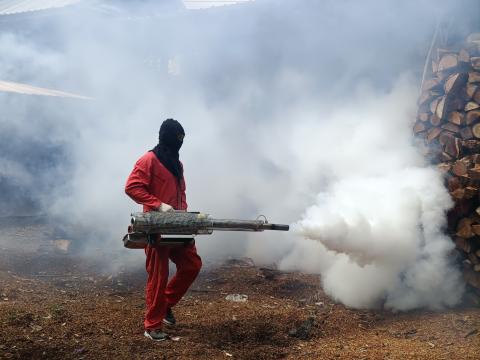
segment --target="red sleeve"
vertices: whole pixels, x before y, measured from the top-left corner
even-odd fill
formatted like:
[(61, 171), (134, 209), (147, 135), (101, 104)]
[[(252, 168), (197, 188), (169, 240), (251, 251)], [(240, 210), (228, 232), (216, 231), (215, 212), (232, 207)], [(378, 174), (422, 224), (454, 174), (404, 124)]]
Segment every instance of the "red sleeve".
[[(183, 178), (181, 182), (181, 210), (187, 210), (188, 206), (186, 199), (186, 186), (185, 177), (184, 175)], [(180, 162), (182, 169), (182, 170), (183, 176), (184, 174), (184, 167), (182, 162)]]
[(144, 156), (137, 161), (132, 171), (127, 180), (125, 190), (126, 194), (130, 197), (136, 202), (140, 204), (144, 205), (153, 209), (157, 208), (161, 205), (161, 201), (147, 190), (150, 183), (151, 171), (151, 162), (148, 158)]
[(184, 177), (182, 181), (183, 183), (181, 195), (181, 209), (183, 210), (187, 210), (188, 206), (187, 202), (186, 201), (186, 187), (185, 180)]

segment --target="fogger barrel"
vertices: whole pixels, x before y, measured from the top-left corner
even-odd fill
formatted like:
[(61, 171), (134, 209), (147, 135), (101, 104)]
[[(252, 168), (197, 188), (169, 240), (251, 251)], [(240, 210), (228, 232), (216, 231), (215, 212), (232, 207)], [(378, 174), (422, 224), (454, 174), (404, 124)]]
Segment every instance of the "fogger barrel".
[(289, 225), (270, 224), (264, 219), (250, 220), (220, 219), (211, 218), (208, 214), (189, 212), (161, 212), (153, 211), (142, 213), (134, 213), (131, 220), (132, 230), (136, 232), (156, 233), (165, 234), (211, 234), (213, 230), (234, 231), (253, 231), (276, 230), (289, 231)]
[(146, 246), (148, 237), (157, 234), (161, 234), (161, 240), (157, 245), (163, 245), (182, 244), (193, 241), (193, 235), (212, 234), (213, 231), (245, 231), (260, 232), (266, 230), (271, 230), (288, 231), (290, 226), (279, 224), (269, 224), (265, 217), (254, 220), (220, 219), (213, 218), (207, 214), (196, 212), (187, 212), (179, 211), (163, 212), (151, 211), (151, 212), (132, 213), (131, 224), (129, 227), (129, 232), (123, 239), (125, 247), (130, 248), (142, 248)]

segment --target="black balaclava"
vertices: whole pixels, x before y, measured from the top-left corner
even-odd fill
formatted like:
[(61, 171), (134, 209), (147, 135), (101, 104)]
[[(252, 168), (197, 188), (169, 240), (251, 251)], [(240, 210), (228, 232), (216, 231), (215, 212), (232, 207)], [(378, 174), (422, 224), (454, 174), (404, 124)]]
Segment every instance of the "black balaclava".
[(179, 122), (173, 119), (166, 119), (161, 125), (159, 133), (159, 144), (152, 150), (163, 165), (174, 175), (179, 183), (183, 177), (183, 169), (179, 159), (179, 149), (181, 148), (185, 134), (183, 127)]

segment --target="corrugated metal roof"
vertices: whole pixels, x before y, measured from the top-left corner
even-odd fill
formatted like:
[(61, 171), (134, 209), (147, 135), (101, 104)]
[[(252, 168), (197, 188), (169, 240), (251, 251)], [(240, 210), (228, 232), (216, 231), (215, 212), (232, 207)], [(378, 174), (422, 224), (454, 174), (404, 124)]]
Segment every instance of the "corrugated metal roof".
[(22, 94), (31, 95), (49, 96), (70, 98), (85, 99), (91, 99), (91, 98), (79, 95), (61, 91), (43, 88), (33, 86), (24, 84), (5, 81), (0, 81), (0, 92), (10, 92)]
[(253, 1), (255, 0), (183, 0), (184, 5), (188, 9), (202, 9), (217, 6), (235, 5), (238, 4)]
[(0, 0), (0, 15), (9, 15), (27, 12), (35, 11), (44, 10), (52, 8), (58, 8), (77, 3), (82, 0)]

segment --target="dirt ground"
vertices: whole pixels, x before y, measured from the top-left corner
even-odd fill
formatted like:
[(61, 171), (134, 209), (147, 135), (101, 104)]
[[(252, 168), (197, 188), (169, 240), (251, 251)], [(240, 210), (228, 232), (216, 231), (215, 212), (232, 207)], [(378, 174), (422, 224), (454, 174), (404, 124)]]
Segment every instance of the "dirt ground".
[[(467, 306), (442, 312), (420, 311), (396, 314), (384, 311), (362, 311), (349, 309), (329, 299), (320, 289), (318, 276), (296, 273), (284, 273), (273, 269), (256, 267), (250, 259), (233, 259), (217, 264), (208, 264), (182, 302), (174, 309), (179, 325), (165, 328), (176, 339), (157, 343), (143, 337), (142, 320), (144, 305), (143, 290), (145, 275), (142, 269), (110, 273), (99, 269), (97, 263), (63, 251), (52, 242), (52, 233), (41, 224), (25, 226), (3, 226), (0, 241), (0, 359), (282, 359), (480, 359), (480, 307)], [(226, 297), (231, 294), (243, 294), (249, 296), (245, 302), (227, 301)], [(15, 244), (37, 244), (37, 246), (11, 247), (13, 238)]]

